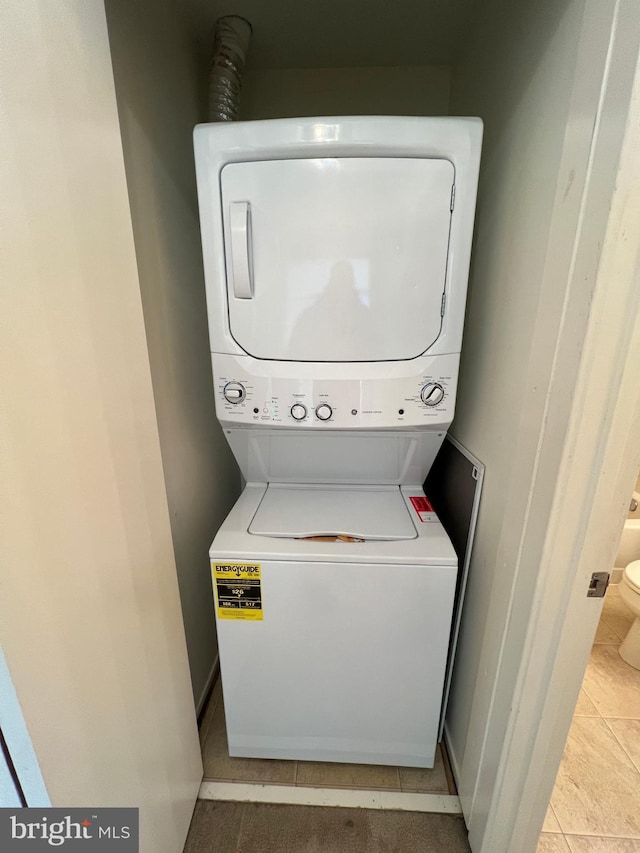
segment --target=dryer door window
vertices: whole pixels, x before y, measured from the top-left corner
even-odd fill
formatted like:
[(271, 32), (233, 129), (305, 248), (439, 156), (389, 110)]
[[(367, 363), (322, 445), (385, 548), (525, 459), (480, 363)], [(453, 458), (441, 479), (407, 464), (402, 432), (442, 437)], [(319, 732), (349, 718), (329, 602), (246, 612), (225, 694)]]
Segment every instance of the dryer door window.
[(412, 359), (426, 351), (439, 337), (446, 275), (454, 167), (447, 159), (331, 158), (232, 163), (222, 169), (221, 180), (230, 330), (234, 338), (245, 351), (257, 358), (274, 360), (350, 362)]

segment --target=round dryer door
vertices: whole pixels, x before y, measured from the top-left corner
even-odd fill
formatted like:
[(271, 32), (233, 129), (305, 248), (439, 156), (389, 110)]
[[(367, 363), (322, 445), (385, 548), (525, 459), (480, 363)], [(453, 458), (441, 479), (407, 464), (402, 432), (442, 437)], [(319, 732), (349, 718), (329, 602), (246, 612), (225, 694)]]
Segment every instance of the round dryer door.
[(428, 350), (440, 335), (446, 276), (454, 168), (447, 159), (331, 158), (231, 163), (223, 168), (221, 176), (230, 333), (241, 347), (253, 357), (272, 360), (351, 362), (413, 359)]

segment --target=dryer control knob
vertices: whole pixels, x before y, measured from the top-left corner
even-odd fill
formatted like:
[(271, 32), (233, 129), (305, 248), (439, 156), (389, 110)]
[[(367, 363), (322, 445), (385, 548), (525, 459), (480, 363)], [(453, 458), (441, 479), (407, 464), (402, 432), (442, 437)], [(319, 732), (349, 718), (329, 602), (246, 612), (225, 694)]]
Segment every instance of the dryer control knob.
[(291, 415), (295, 420), (300, 421), (305, 419), (307, 415), (307, 409), (303, 404), (297, 403), (292, 406), (290, 411)]
[(445, 395), (444, 388), (438, 383), (428, 383), (421, 389), (421, 399), (424, 404), (431, 407), (438, 405), (443, 399)]
[(235, 382), (229, 382), (224, 386), (223, 395), (228, 402), (235, 404), (241, 403), (246, 398), (246, 389), (241, 383)]
[(330, 405), (324, 403), (317, 406), (315, 410), (316, 417), (322, 421), (326, 421), (330, 419), (332, 415), (332, 409)]

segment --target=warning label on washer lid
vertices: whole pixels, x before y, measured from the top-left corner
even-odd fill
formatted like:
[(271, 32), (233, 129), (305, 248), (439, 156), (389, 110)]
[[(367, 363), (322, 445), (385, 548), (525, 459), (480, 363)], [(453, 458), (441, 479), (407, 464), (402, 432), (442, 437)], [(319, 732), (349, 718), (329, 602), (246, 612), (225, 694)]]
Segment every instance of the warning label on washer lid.
[(426, 496), (410, 496), (410, 500), (416, 513), (418, 516), (421, 522), (430, 521), (435, 521), (436, 517), (432, 505)]
[(225, 619), (250, 620), (263, 620), (261, 577), (261, 564), (251, 563), (219, 562), (212, 562), (212, 568), (214, 592), (216, 600), (218, 618)]

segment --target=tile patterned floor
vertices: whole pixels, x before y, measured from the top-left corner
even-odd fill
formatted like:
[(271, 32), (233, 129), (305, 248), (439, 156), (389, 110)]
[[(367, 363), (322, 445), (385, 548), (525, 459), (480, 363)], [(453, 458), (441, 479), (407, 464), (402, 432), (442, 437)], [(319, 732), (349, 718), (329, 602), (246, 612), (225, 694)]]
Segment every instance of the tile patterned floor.
[(224, 709), (219, 680), (214, 689), (201, 723), (200, 732), (205, 780), (281, 784), (312, 787), (450, 794), (456, 793), (452, 774), (445, 754), (438, 748), (434, 769), (428, 769), (315, 762), (299, 762), (283, 760), (230, 758), (227, 748)]
[(572, 725), (538, 847), (537, 853), (640, 853), (640, 672), (622, 661), (617, 650), (634, 618), (620, 597), (616, 586), (611, 586), (605, 599), (602, 616), (576, 708)]
[(208, 801), (197, 801), (184, 853), (410, 853), (471, 853), (463, 818), (450, 815), (343, 808), (333, 808)]

